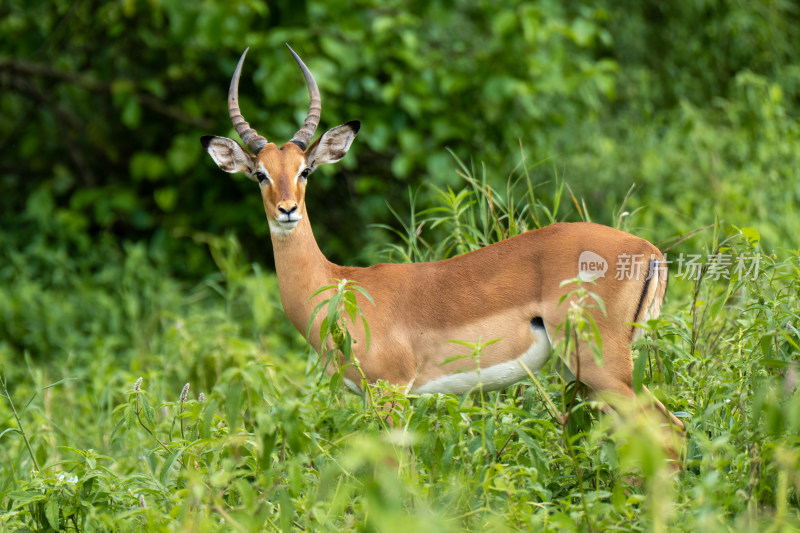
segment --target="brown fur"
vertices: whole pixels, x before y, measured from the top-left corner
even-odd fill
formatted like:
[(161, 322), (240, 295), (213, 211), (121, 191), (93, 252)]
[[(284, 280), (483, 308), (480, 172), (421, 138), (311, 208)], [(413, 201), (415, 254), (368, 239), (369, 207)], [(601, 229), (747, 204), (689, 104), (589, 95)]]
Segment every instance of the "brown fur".
[[(261, 183), (262, 199), (271, 227), (286, 209), (296, 209), (301, 218), (292, 229), (271, 232), (281, 300), (290, 322), (305, 336), (313, 308), (328, 295), (310, 296), (334, 278), (354, 280), (373, 297), (374, 306), (359, 294), (357, 299), (370, 328), (371, 344), (366, 350), (365, 331), (360, 323), (353, 325), (354, 351), (369, 381), (381, 379), (405, 387), (420, 386), (459, 370), (474, 369), (474, 362), (466, 358), (442, 364), (447, 359), (465, 352), (451, 340), (474, 342), (501, 339), (482, 350), (480, 361), (482, 369), (515, 359), (540, 340), (541, 331), (530, 327), (533, 319), (541, 318), (552, 345), (559, 341), (569, 302), (558, 303), (574, 286), (560, 287), (561, 281), (577, 277), (579, 256), (585, 251), (596, 252), (608, 262), (608, 272), (588, 287), (604, 301), (607, 313), (590, 309), (603, 341), (602, 367), (596, 364), (590, 346), (580, 346), (567, 364), (578, 379), (600, 395), (607, 393), (635, 399), (632, 383), (631, 322), (658, 314), (666, 288), (666, 274), (647, 282), (650, 261), (665, 261), (660, 251), (647, 241), (612, 228), (589, 223), (561, 223), (535, 230), (446, 261), (412, 264), (380, 264), (365, 268), (337, 266), (326, 259), (315, 241), (304, 202), (306, 180), (298, 175), (302, 168), (340, 160), (359, 128), (356, 122), (337, 127), (320, 145), (319, 140), (304, 152), (290, 142), (280, 148), (270, 143), (252, 158), (251, 174), (265, 168), (270, 179)], [(618, 256), (637, 257), (633, 279), (615, 279)], [(320, 352), (319, 332), (323, 316), (319, 314), (310, 330), (309, 342)], [(684, 427), (656, 398), (652, 405), (679, 429)], [(354, 368), (346, 368), (345, 377), (358, 384), (361, 380)]]

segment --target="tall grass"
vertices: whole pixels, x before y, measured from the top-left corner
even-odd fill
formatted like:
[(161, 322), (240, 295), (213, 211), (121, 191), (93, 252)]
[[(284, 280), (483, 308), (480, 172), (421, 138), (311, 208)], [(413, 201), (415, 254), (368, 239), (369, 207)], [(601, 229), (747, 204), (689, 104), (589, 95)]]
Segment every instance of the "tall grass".
[[(800, 527), (800, 395), (798, 388), (800, 261), (797, 251), (761, 249), (757, 229), (716, 227), (683, 244), (686, 253), (700, 253), (705, 266), (693, 280), (674, 275), (663, 315), (644, 325), (649, 332), (636, 348), (636, 376), (688, 425), (680, 472), (674, 474), (662, 450), (658, 431), (644, 420), (601, 414), (550, 365), (538, 376), (502, 391), (468, 396), (439, 395), (408, 398), (386, 390), (367, 403), (322, 374), (323, 362), (290, 330), (279, 307), (275, 277), (243, 261), (235, 239), (196, 235), (212, 252), (220, 271), (195, 288), (162, 279), (160, 257), (138, 245), (120, 247), (106, 240), (83, 255), (61, 254), (58, 244), (69, 237), (43, 231), (48, 243), (15, 242), (0, 273), (0, 305), (7, 320), (0, 346), (0, 370), (7, 387), (0, 404), (0, 529), (14, 531), (506, 531), (529, 530), (602, 531), (793, 531)], [(586, 206), (559, 177), (543, 187), (532, 184), (524, 162), (501, 193), (489, 186), (484, 167), (476, 171), (459, 162), (464, 188), (437, 190), (439, 206), (403, 217), (396, 241), (385, 253), (395, 260), (434, 260), (458, 254), (566, 217), (591, 219)], [(758, 275), (720, 275), (708, 258), (721, 255), (758, 257)], [(394, 430), (382, 422), (381, 401), (397, 404)], [(31, 302), (49, 302), (47, 312), (31, 313)], [(347, 286), (333, 289), (345, 305)]]

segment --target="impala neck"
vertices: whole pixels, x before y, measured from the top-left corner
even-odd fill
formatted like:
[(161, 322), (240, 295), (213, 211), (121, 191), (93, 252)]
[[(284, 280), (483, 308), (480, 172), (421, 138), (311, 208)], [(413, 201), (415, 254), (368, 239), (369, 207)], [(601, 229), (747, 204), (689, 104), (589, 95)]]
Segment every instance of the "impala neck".
[(318, 299), (309, 302), (310, 296), (323, 286), (331, 284), (331, 278), (335, 276), (335, 265), (328, 261), (320, 250), (315, 240), (305, 207), (303, 204), (301, 220), (290, 234), (283, 236), (271, 233), (276, 271), (282, 305), (289, 319), (298, 331), (305, 336), (308, 325), (308, 320)]

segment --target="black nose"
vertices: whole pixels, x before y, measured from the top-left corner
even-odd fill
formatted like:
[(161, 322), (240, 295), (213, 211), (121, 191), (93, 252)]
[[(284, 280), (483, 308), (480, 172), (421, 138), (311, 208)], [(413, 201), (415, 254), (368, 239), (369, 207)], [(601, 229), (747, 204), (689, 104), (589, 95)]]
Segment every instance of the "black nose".
[(282, 206), (278, 206), (278, 210), (288, 215), (292, 213), (297, 210), (297, 206), (296, 204), (288, 208), (288, 209)]

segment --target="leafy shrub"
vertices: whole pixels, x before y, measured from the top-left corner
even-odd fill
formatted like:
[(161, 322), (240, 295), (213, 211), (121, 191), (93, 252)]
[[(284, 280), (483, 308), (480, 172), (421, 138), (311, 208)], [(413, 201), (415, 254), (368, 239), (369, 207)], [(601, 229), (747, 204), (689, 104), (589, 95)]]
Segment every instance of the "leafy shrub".
[[(799, 258), (796, 253), (765, 254), (754, 230), (743, 230), (709, 243), (709, 252), (760, 253), (759, 275), (714, 279), (707, 268), (697, 280), (675, 279), (667, 307), (640, 345), (636, 376), (688, 423), (683, 472), (670, 476), (655, 427), (613, 415), (594, 416), (591, 402), (579, 401), (552, 368), (536, 380), (503, 391), (461, 398), (451, 395), (409, 398), (384, 390), (373, 404), (343, 392), (337, 382), (323, 376), (316, 356), (308, 358), (269, 294), (275, 279), (243, 263), (235, 240), (207, 238), (221, 270), (198, 287), (186, 288), (137, 268), (136, 302), (142, 307), (158, 287), (164, 320), (152, 327), (147, 314), (131, 315), (128, 329), (151, 332), (145, 345), (115, 355), (87, 357), (78, 342), (69, 365), (59, 372), (30, 355), (27, 370), (13, 363), (13, 346), (5, 343), (0, 351), (9, 394), (0, 405), (4, 460), (0, 465), (0, 524), (9, 529), (80, 531), (265, 530), (404, 530), (411, 525), (422, 531), (551, 529), (582, 530), (791, 529), (798, 526), (800, 400), (797, 385)], [(391, 252), (452, 254), (505, 234), (539, 216), (560, 211), (550, 204), (516, 206), (468, 173), (468, 188), (441, 193), (442, 208), (413, 215), (416, 225), (454, 236), (450, 244), (428, 247), (424, 231)], [(380, 401), (395, 404), (396, 430), (384, 429)], [(135, 246), (119, 252), (129, 262), (141, 253)], [(69, 258), (76, 266), (96, 260), (90, 254)], [(99, 323), (111, 335), (127, 336), (110, 322)], [(15, 252), (36, 259), (35, 245)], [(18, 408), (19, 426), (9, 412), (11, 399)], [(89, 277), (105, 270), (75, 268)], [(32, 316), (34, 329), (47, 318)], [(64, 291), (64, 300), (82, 299)]]
[[(551, 159), (601, 220), (635, 182), (642, 188), (637, 201), (654, 207), (646, 224), (660, 241), (675, 221), (688, 230), (697, 215), (711, 223), (715, 209), (729, 222), (743, 227), (749, 215), (765, 218), (761, 232), (772, 245), (791, 238), (797, 221), (790, 208), (797, 200), (797, 110), (800, 96), (799, 13), (791, 2), (745, 3), (730, 0), (682, 2), (680, 6), (651, 1), (574, 4), (553, 1), (409, 2), (360, 0), (341, 3), (238, 2), (235, 7), (224, 1), (137, 3), (10, 0), (0, 10), (0, 86), (0, 136), (9, 144), (0, 157), (0, 223), (10, 228), (30, 195), (38, 188), (49, 190), (56, 205), (71, 212), (83, 231), (109, 230), (130, 240), (154, 236), (182, 261), (173, 268), (196, 278), (214, 271), (213, 264), (188, 241), (166, 238), (199, 230), (222, 234), (235, 227), (250, 257), (269, 259), (262, 241), (267, 234), (258, 197), (240, 181), (228, 182), (206, 159), (197, 140), (202, 133), (233, 134), (225, 109), (225, 92), (237, 57), (246, 46), (253, 47), (241, 85), (241, 103), (247, 119), (271, 140), (284, 143), (299, 125), (307, 104), (302, 80), (283, 44), (290, 41), (316, 74), (325, 100), (324, 127), (359, 118), (365, 126), (352, 154), (337, 169), (317, 172), (308, 197), (319, 235), (335, 260), (353, 257), (362, 247), (365, 222), (391, 223), (384, 200), (404, 197), (407, 186), (459, 184), (445, 147), (467, 162), (472, 157), (500, 170), (515, 166), (521, 142), (531, 163)], [(424, 188), (418, 198), (420, 208), (436, 205)], [(494, 187), (502, 187), (502, 173), (492, 178)], [(536, 178), (549, 178), (549, 169)]]

